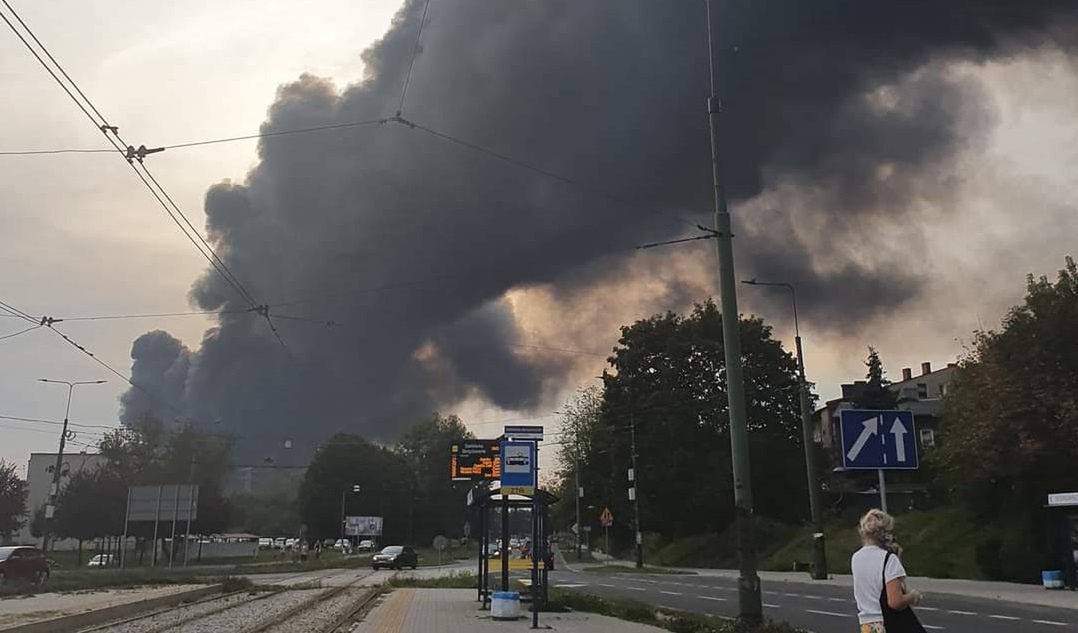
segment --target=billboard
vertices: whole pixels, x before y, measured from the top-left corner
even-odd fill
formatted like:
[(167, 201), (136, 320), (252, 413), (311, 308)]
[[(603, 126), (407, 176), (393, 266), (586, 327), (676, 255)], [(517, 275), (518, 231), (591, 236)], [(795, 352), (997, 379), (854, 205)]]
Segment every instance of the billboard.
[(127, 521), (178, 521), (197, 520), (198, 485), (154, 485), (152, 486), (129, 486), (127, 513)]
[(497, 480), (501, 475), (500, 444), (498, 440), (465, 440), (451, 443), (450, 476), (453, 481), (460, 481)]
[(345, 531), (346, 536), (381, 536), (383, 527), (383, 517), (379, 516), (346, 516)]

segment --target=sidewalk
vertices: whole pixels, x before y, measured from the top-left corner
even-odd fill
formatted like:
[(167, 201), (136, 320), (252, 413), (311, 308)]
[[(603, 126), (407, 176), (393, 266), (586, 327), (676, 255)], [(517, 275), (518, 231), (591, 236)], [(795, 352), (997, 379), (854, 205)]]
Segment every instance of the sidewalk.
[[(1041, 606), (1078, 610), (1078, 592), (1063, 590), (1047, 590), (1038, 585), (959, 579), (944, 579), (924, 577), (908, 577), (908, 584), (911, 589), (917, 589), (927, 594), (937, 594), (998, 600)], [(813, 580), (806, 572), (782, 572), (760, 571), (758, 575), (763, 583), (796, 583), (816, 585), (826, 585), (852, 588), (852, 575), (833, 574), (826, 580)], [(680, 569), (663, 567), (672, 571), (681, 571), (703, 577), (716, 577), (736, 579), (740, 573), (736, 570), (693, 568)], [(602, 564), (634, 567), (634, 561), (607, 559)], [(578, 570), (581, 565), (573, 563)]]
[[(399, 589), (388, 595), (355, 629), (353, 633), (443, 633), (511, 631), (525, 631), (531, 628), (531, 614), (525, 611), (521, 619), (514, 621), (495, 621), (490, 618), (489, 611), (481, 611), (475, 597), (475, 589)], [(540, 626), (549, 630), (571, 633), (665, 633), (662, 629), (593, 614), (574, 612), (570, 613), (540, 613)]]

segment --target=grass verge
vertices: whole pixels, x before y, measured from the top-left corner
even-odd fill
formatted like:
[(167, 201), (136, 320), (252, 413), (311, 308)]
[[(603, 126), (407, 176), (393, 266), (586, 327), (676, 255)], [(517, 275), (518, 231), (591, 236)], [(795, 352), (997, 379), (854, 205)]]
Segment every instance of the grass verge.
[(654, 626), (678, 633), (803, 633), (799, 630), (784, 623), (768, 622), (758, 627), (752, 627), (733, 621), (715, 617), (659, 608), (633, 600), (601, 598), (593, 595), (554, 588), (551, 592), (547, 610), (552, 611), (583, 611)]
[(223, 584), (226, 591), (236, 591), (249, 588), (253, 585), (247, 578), (239, 578), (229, 575), (212, 575), (191, 571), (147, 570), (132, 570), (69, 571), (54, 573), (47, 582), (41, 585), (19, 582), (10, 582), (0, 586), (0, 597), (15, 596), (26, 596), (44, 593), (81, 591), (99, 589), (117, 589), (141, 586), (154, 586), (174, 584)]
[(393, 577), (386, 583), (389, 587), (398, 588), (464, 588), (475, 589), (477, 585), (477, 578), (475, 574), (465, 572), (461, 573), (455, 573), (445, 576), (428, 578), (416, 577)]

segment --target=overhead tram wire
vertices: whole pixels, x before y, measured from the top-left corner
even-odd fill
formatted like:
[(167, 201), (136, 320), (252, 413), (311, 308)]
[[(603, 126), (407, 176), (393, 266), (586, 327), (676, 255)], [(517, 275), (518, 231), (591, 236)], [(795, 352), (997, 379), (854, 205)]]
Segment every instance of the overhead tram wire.
[[(109, 143), (120, 154), (189, 240), (222, 278), (253, 308), (259, 305), (227, 265), (217, 254), (163, 187), (143, 163), (143, 158), (146, 154), (145, 146), (140, 147), (136, 155), (132, 145), (128, 144), (119, 133), (118, 126), (111, 125), (18, 14), (7, 0), (0, 0), (26, 33), (66, 80), (66, 85), (6, 15), (0, 13), (1, 17), (26, 48), (88, 118), (105, 136)], [(265, 318), (272, 332), (282, 347), (287, 348), (273, 324), (266, 310), (259, 313)], [(72, 93), (71, 89), (78, 93), (81, 100)]]
[(38, 329), (43, 326), (39, 324), (35, 324), (28, 328), (6, 335), (0, 336), (0, 342), (8, 339), (14, 338), (21, 335)]
[(416, 59), (420, 50), (421, 40), (430, 4), (430, 0), (426, 0), (419, 25), (416, 40), (413, 49), (409, 66), (403, 84), (399, 104), (396, 113), (397, 118), (402, 116), (406, 100), (407, 93), (413, 72)]

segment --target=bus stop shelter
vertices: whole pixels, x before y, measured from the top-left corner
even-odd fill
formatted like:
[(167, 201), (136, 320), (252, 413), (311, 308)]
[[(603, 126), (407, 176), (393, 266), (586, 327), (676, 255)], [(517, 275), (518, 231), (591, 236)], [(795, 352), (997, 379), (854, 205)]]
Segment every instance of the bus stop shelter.
[[(528, 560), (539, 559), (541, 569), (539, 577), (532, 582), (538, 582), (536, 595), (544, 597), (548, 594), (547, 574), (552, 558), (548, 545), (550, 536), (549, 523), (549, 509), (558, 498), (548, 491), (537, 488), (538, 499), (531, 496), (511, 494), (503, 496), (500, 492), (500, 483), (495, 481), (481, 483), (469, 491), (467, 499), (469, 507), (477, 521), (479, 540), (477, 600), (482, 602), (484, 610), (490, 600), (491, 586), (489, 549), (492, 542), (500, 540), (500, 590), (509, 591), (510, 561), (510, 513), (512, 509), (526, 509), (533, 511), (538, 500), (538, 510), (532, 518), (535, 532), (538, 536), (531, 545)], [(494, 516), (496, 512), (501, 512), (500, 539), (492, 533), (495, 525)]]

